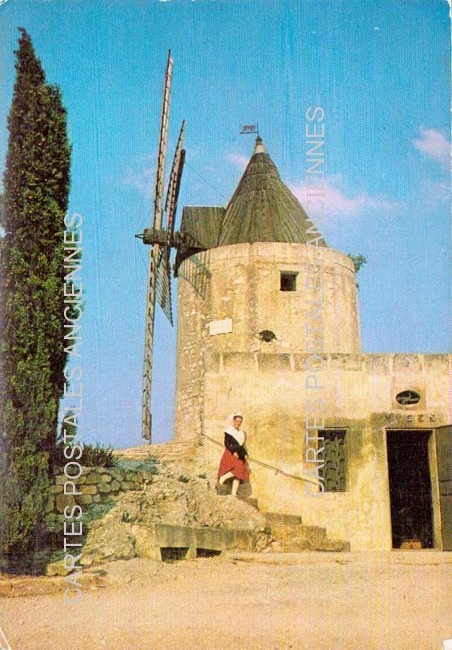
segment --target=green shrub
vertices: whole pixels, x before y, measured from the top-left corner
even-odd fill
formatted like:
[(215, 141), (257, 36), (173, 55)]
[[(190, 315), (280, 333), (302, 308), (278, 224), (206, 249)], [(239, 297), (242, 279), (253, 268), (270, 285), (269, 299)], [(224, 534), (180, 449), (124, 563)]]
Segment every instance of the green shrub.
[(69, 442), (64, 443), (63, 439), (60, 437), (57, 442), (53, 457), (54, 466), (61, 469), (68, 461), (64, 454), (65, 447), (72, 444), (78, 444), (82, 446), (83, 452), (79, 462), (84, 466), (93, 467), (113, 467), (117, 465), (117, 461), (113, 454), (113, 448), (102, 445), (98, 443), (93, 444), (76, 442), (69, 443)]
[(115, 467), (117, 462), (113, 454), (113, 448), (104, 446), (97, 443), (93, 445), (84, 443), (83, 446), (83, 450), (82, 461), (85, 466), (94, 467)]
[(158, 461), (152, 458), (147, 459), (142, 461), (128, 460), (119, 460), (115, 459), (115, 466), (119, 469), (134, 471), (144, 471), (148, 472), (152, 474), (159, 474), (159, 469), (157, 465)]
[(92, 504), (86, 508), (83, 512), (82, 519), (84, 526), (89, 527), (89, 524), (96, 520), (101, 518), (107, 514), (115, 505), (115, 501), (111, 499), (103, 503), (96, 504)]

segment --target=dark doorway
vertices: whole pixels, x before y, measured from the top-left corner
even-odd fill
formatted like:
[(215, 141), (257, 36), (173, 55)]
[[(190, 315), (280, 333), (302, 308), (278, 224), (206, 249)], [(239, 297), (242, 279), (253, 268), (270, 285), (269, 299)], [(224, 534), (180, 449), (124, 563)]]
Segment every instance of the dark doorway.
[(452, 425), (438, 427), (436, 430), (436, 449), (438, 465), (439, 492), (440, 502), (441, 532), (442, 542), (442, 550), (447, 551), (452, 551)]
[(400, 548), (403, 543), (406, 547), (411, 540), (419, 540), (423, 548), (433, 548), (432, 499), (428, 451), (428, 442), (431, 432), (417, 431), (387, 431), (387, 447), (393, 548)]

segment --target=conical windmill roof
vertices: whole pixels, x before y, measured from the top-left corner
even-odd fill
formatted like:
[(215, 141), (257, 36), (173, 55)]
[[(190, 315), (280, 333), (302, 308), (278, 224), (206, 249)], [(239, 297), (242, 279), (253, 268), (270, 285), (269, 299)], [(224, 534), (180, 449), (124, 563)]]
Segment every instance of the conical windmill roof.
[(266, 150), (260, 137), (258, 136), (253, 154), (227, 207), (221, 226), (217, 246), (240, 243), (273, 242), (308, 243), (317, 239), (317, 245), (326, 246), (325, 242), (297, 199), (282, 181), (275, 165)]

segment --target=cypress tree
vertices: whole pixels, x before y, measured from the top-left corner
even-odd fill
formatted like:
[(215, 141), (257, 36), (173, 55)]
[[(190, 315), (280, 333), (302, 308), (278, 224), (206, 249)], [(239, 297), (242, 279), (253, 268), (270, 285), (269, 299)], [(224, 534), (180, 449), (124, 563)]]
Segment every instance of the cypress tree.
[(70, 151), (66, 129), (66, 115), (58, 88), (47, 83), (41, 63), (35, 54), (31, 40), (25, 29), (20, 29), (19, 47), (16, 53), (16, 78), (8, 123), (9, 136), (1, 216), (3, 232), (0, 254), (0, 454), (0, 555), (21, 570), (32, 568), (46, 541), (44, 519), (52, 471), (52, 454), (56, 446), (58, 410), (64, 387), (64, 369), (67, 355), (64, 350), (64, 250), (63, 233), (69, 193)]

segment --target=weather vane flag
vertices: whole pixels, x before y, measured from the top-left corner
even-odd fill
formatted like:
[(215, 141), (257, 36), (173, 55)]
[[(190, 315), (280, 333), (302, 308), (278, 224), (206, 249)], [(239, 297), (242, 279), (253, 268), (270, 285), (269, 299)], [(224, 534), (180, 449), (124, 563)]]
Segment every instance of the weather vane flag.
[(243, 125), (240, 134), (255, 134), (259, 135), (259, 133), (258, 124), (245, 124), (247, 125)]

